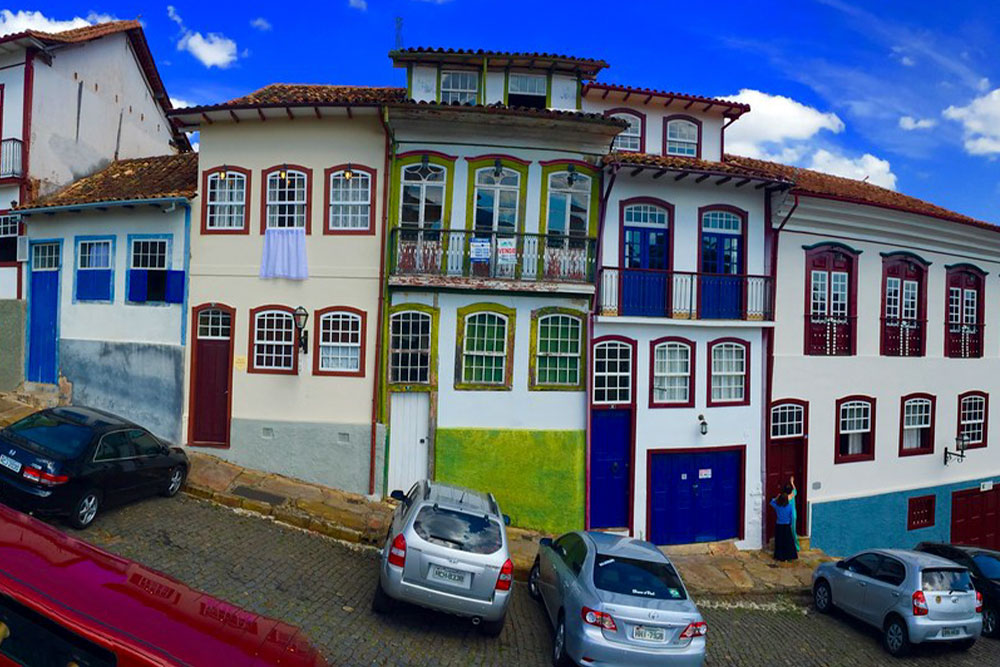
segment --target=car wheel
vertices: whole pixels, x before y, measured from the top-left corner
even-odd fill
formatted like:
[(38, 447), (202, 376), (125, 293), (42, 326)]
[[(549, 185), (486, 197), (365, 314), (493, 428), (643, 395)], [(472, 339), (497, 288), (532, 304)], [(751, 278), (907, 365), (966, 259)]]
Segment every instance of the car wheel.
[(87, 490), (79, 499), (75, 504), (69, 517), (69, 522), (71, 526), (77, 529), (82, 530), (88, 527), (92, 523), (96, 516), (100, 507), (101, 502), (99, 493), (94, 490)]
[(827, 614), (831, 612), (833, 607), (832, 598), (832, 592), (828, 582), (821, 579), (815, 584), (813, 592), (815, 609), (820, 613)]
[(186, 477), (186, 469), (182, 466), (176, 466), (170, 470), (168, 477), (168, 483), (166, 489), (161, 493), (165, 497), (174, 497), (182, 487)]
[(566, 652), (566, 635), (564, 615), (560, 612), (553, 640), (553, 647), (552, 662), (555, 667), (567, 667), (571, 664)]
[(956, 648), (961, 651), (968, 651), (974, 646), (976, 642), (975, 637), (970, 639), (962, 640), (955, 643)]
[(495, 621), (482, 621), (479, 625), (479, 631), (484, 635), (490, 637), (498, 637), (502, 632), (505, 622), (505, 616)]
[(997, 636), (997, 632), (998, 614), (995, 608), (991, 607), (985, 607), (982, 616), (982, 636), (993, 637)]
[(540, 565), (537, 556), (529, 573), (528, 584), (529, 593), (532, 598), (536, 600), (541, 600), (541, 595), (539, 586), (540, 574)]
[(394, 601), (384, 590), (381, 583), (381, 579), (379, 578), (373, 598), (372, 603), (372, 609), (376, 614), (383, 615), (391, 613), (394, 607)]
[(894, 616), (886, 623), (883, 635), (883, 645), (886, 651), (894, 657), (901, 657), (907, 654), (911, 646), (908, 636), (908, 631), (904, 621), (897, 616)]

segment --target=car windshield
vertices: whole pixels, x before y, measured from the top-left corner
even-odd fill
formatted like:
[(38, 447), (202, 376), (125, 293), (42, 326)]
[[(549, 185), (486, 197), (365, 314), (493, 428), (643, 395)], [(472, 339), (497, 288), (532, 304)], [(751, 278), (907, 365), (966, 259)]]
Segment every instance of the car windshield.
[(679, 576), (673, 566), (667, 563), (625, 558), (598, 553), (595, 560), (594, 573), (594, 583), (597, 588), (609, 592), (652, 599), (682, 600), (687, 597)]
[(22, 444), (26, 444), (31, 448), (51, 457), (68, 459), (81, 455), (93, 437), (93, 432), (89, 427), (66, 421), (39, 411), (5, 428), (5, 433), (13, 435), (15, 440)]
[(424, 506), (419, 512), (414, 521), (413, 527), (418, 536), (430, 543), (466, 552), (480, 554), (490, 554), (499, 550), (503, 543), (501, 529), (499, 523), (485, 516), (441, 508), (436, 506)]
[(968, 570), (950, 569), (924, 569), (921, 576), (923, 591), (931, 592), (972, 590), (973, 586)]
[(978, 554), (973, 556), (973, 560), (980, 570), (985, 578), (993, 580), (1000, 580), (1000, 559), (994, 556), (986, 554)]

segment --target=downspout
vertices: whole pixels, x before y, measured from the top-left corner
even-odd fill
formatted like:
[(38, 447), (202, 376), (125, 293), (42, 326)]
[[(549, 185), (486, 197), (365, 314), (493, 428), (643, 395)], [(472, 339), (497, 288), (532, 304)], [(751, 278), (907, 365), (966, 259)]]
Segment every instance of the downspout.
[[(29, 48), (26, 52), (24, 67), (22, 125), (21, 138), (22, 142), (21, 171), (21, 179), (18, 196), (18, 205), (25, 206), (29, 193), (29, 164), (32, 110), (33, 100), (34, 62), (36, 51)], [(17, 299), (24, 298), (22, 287), (24, 280), (25, 267), (21, 264), (17, 268)], [(26, 227), (23, 219), (19, 223), (19, 235), (26, 236)]]
[(725, 162), (725, 130), (733, 123), (739, 118), (737, 117), (728, 117), (726, 123), (722, 126), (720, 134), (720, 162)]
[(375, 353), (370, 442), (370, 458), (369, 495), (374, 495), (375, 491), (378, 411), (381, 388), (381, 364), (384, 300), (386, 288), (385, 281), (385, 270), (387, 245), (388, 195), (390, 180), (391, 145), (390, 138), (391, 133), (386, 120), (387, 108), (381, 107), (379, 117), (384, 133), (384, 172), (382, 208), (380, 260)]

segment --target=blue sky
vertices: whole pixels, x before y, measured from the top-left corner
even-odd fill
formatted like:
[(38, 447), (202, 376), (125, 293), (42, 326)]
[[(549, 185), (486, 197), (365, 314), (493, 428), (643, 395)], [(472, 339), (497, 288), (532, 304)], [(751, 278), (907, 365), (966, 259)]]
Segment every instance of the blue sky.
[(140, 17), (170, 96), (195, 105), (227, 100), (273, 82), (405, 85), (405, 71), (392, 68), (386, 53), (395, 45), (395, 17), (402, 17), (404, 46), (441, 46), (553, 52), (606, 59), (612, 66), (599, 77), (604, 81), (749, 101), (755, 109), (728, 130), (726, 149), (869, 180), (982, 219), (1000, 222), (1000, 162), (1000, 62), (995, 56), (1000, 36), (1000, 3), (884, 1), (801, 0), (725, 3), (699, 11), (696, 4), (666, 0), (649, 2), (482, 0), (330, 0), (320, 3), (220, 3), (179, 0), (171, 4), (101, 1), (83, 10), (78, 2), (48, 0), (40, 13), (36, 7), (0, 11), (0, 30), (7, 32), (30, 25), (45, 29), (47, 22)]

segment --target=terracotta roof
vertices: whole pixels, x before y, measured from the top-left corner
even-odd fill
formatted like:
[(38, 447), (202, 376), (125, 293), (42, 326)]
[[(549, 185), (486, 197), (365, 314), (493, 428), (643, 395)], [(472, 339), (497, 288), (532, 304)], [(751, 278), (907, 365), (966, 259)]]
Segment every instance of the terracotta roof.
[(585, 98), (591, 90), (600, 91), (625, 93), (627, 97), (634, 95), (638, 97), (646, 97), (646, 103), (653, 97), (667, 100), (669, 105), (673, 100), (689, 102), (686, 107), (703, 103), (708, 106), (695, 110), (706, 111), (712, 107), (722, 107), (731, 111), (727, 115), (733, 115), (738, 116), (750, 111), (750, 106), (746, 104), (715, 98), (658, 90), (600, 82), (592, 82), (584, 85), (582, 94)]
[(4, 40), (23, 35), (30, 36), (43, 41), (58, 43), (76, 43), (83, 42), (109, 35), (143, 28), (138, 20), (121, 20), (95, 24), (74, 29), (53, 33), (34, 30), (28, 30), (16, 35), (5, 36)]
[(996, 231), (1000, 231), (996, 225), (957, 213), (925, 201), (862, 181), (772, 162), (731, 155), (725, 155), (726, 164), (768, 172), (794, 182), (793, 193), (829, 198), (903, 211), (986, 228)]
[(159, 156), (115, 161), (97, 173), (74, 182), (58, 192), (23, 208), (30, 210), (104, 202), (175, 198), (179, 197), (192, 198), (197, 194), (198, 164), (198, 153), (189, 152), (176, 155)]
[(398, 87), (353, 86), (343, 85), (280, 84), (271, 84), (249, 94), (216, 106), (300, 105), (321, 104), (378, 104), (405, 99), (407, 89)]
[(495, 66), (515, 64), (522, 67), (530, 67), (546, 68), (551, 66), (564, 71), (577, 71), (589, 77), (595, 76), (598, 71), (608, 67), (608, 63), (600, 59), (584, 58), (568, 55), (538, 52), (521, 52), (443, 48), (437, 47), (411, 47), (390, 51), (389, 56), (396, 62), (429, 61), (462, 62), (469, 64), (480, 64), (484, 58)]
[(673, 171), (694, 172), (715, 175), (739, 177), (782, 183), (791, 186), (792, 180), (776, 172), (734, 162), (718, 162), (686, 157), (672, 156), (644, 153), (617, 152), (603, 157), (606, 165), (615, 164)]
[(575, 120), (593, 122), (623, 129), (627, 127), (627, 121), (606, 116), (601, 113), (582, 112), (573, 110), (541, 109), (530, 107), (515, 107), (499, 104), (480, 105), (455, 103), (444, 103), (408, 100), (387, 105), (396, 108), (412, 108), (433, 110), (466, 111), (473, 113), (480, 113), (538, 118), (545, 118)]

